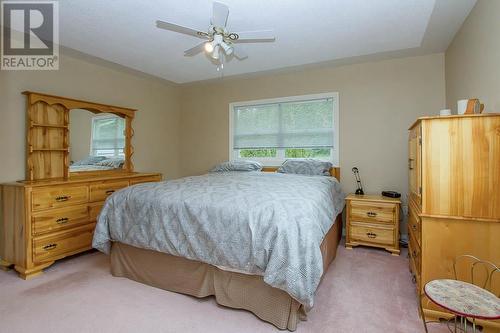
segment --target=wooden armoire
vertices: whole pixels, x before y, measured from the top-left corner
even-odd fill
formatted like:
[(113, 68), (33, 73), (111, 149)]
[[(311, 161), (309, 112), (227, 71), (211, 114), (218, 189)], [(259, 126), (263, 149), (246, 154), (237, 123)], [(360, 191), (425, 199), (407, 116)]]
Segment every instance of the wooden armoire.
[[(428, 281), (444, 278), (454, 278), (453, 261), (458, 255), (469, 254), (500, 265), (500, 114), (482, 114), (478, 115), (461, 115), (419, 118), (409, 129), (409, 157), (408, 161), (409, 175), (408, 222), (410, 269), (414, 276), (418, 297), (423, 295), (423, 287)], [(423, 296), (422, 305), (427, 319), (446, 318), (451, 317), (445, 310), (434, 305)], [(487, 330), (496, 331), (500, 328), (500, 322), (481, 322)], [(494, 288), (500, 288), (500, 281), (494, 281)]]

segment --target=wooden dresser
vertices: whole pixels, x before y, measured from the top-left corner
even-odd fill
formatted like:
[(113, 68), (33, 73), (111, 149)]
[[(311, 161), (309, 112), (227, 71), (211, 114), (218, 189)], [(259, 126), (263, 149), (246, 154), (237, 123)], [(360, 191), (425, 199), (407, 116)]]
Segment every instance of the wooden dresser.
[(400, 200), (395, 198), (389, 198), (378, 195), (357, 195), (351, 194), (346, 197), (346, 248), (351, 249), (355, 246), (362, 245), (383, 248), (395, 255), (399, 255), (399, 222)]
[(90, 249), (97, 217), (107, 197), (119, 189), (139, 183), (161, 181), (161, 174), (132, 173), (113, 176), (103, 176), (91, 178), (77, 178), (69, 180), (27, 181), (1, 185), (2, 208), (1, 247), (0, 256), (2, 260), (1, 265), (6, 268), (13, 265), (23, 279), (39, 275), (43, 269), (53, 264), (55, 260)]
[[(500, 114), (483, 114), (481, 115), (469, 115), (420, 118), (411, 126), (409, 136), (409, 175), (408, 222), (410, 269), (414, 276), (418, 295), (423, 297), (423, 308), (427, 319), (448, 318), (449, 314), (431, 303), (422, 295), (424, 285), (431, 280), (445, 278), (453, 278), (453, 261), (458, 255), (469, 254), (500, 265)], [(500, 330), (500, 323), (482, 322), (486, 327), (494, 331)]]
[[(8, 269), (13, 266), (22, 278), (26, 279), (42, 273), (42, 270), (61, 258), (91, 249), (93, 234), (97, 218), (106, 198), (114, 192), (126, 187), (140, 183), (160, 181), (163, 175), (157, 173), (138, 173), (133, 171), (132, 157), (133, 151), (131, 140), (133, 135), (132, 120), (137, 110), (39, 93), (25, 92), (27, 99), (26, 180), (1, 185), (0, 226), (0, 268)], [(77, 129), (85, 124), (70, 124), (70, 112), (79, 111), (89, 112), (92, 117), (120, 118), (124, 130), (113, 129), (115, 134), (121, 137), (119, 146), (104, 149), (115, 149), (120, 152), (117, 166), (93, 165), (90, 171), (71, 172), (70, 161), (71, 145), (69, 141), (71, 128)], [(88, 150), (90, 142), (84, 140), (83, 144)]]

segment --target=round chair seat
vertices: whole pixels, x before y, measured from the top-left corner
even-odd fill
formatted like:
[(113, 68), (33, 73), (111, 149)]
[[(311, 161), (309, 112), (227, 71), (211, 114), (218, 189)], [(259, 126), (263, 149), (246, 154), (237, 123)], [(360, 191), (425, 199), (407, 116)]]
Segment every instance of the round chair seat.
[(488, 291), (475, 285), (461, 281), (448, 279), (432, 280), (426, 284), (424, 288), (425, 294), (431, 301), (444, 308), (454, 313), (465, 317), (491, 320), (500, 319), (500, 298)]

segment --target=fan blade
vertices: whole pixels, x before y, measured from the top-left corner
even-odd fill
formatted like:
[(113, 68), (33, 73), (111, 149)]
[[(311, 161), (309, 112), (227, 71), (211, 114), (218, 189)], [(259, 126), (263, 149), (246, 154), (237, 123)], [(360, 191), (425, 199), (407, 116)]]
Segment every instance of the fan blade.
[(238, 39), (235, 40), (235, 42), (245, 43), (245, 42), (249, 43), (256, 42), (271, 42), (275, 41), (274, 32), (273, 30), (262, 30), (260, 31), (251, 31), (235, 32), (237, 33), (234, 33), (238, 35)]
[(189, 35), (201, 38), (207, 38), (207, 33), (203, 32), (187, 27), (168, 22), (157, 20), (155, 25), (159, 28), (172, 31)]
[(216, 27), (220, 27), (224, 28), (226, 26), (227, 20), (229, 13), (229, 8), (224, 4), (218, 2), (214, 2), (213, 5), (213, 15), (211, 20), (211, 24)]
[(187, 56), (193, 56), (203, 51), (206, 42), (203, 42), (199, 44), (185, 51), (184, 50), (184, 55)]
[(232, 45), (233, 50), (233, 54), (236, 58), (240, 60), (244, 60), (244, 59), (248, 58), (248, 56), (244, 49), (239, 45)]

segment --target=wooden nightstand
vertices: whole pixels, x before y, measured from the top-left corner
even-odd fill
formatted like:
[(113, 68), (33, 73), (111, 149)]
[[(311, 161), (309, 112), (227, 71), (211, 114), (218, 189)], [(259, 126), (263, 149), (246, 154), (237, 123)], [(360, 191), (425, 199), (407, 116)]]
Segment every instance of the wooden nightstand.
[(346, 197), (347, 210), (346, 219), (346, 248), (351, 249), (355, 246), (361, 245), (377, 247), (383, 248), (395, 255), (399, 255), (399, 214), (401, 202), (399, 199), (385, 197), (378, 195), (357, 195), (351, 194)]

